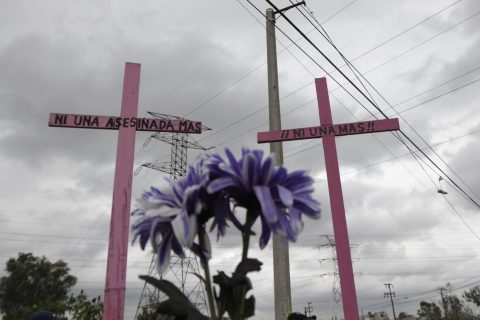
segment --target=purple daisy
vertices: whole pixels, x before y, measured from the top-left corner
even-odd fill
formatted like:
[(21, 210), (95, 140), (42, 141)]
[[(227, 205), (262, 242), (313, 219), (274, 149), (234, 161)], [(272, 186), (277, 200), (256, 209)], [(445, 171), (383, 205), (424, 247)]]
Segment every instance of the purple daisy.
[(143, 251), (148, 240), (150, 240), (153, 248), (158, 256), (158, 261), (157, 265), (160, 273), (164, 272), (170, 261), (171, 250), (180, 257), (184, 257), (184, 252), (183, 247), (195, 247), (197, 253), (208, 259), (210, 256), (211, 248), (207, 238), (202, 246), (194, 245), (194, 241), (197, 231), (198, 215), (202, 208), (202, 203), (198, 197), (200, 190), (204, 187), (207, 182), (207, 175), (203, 174), (201, 164), (195, 167), (190, 167), (189, 171), (186, 177), (177, 181), (172, 181), (170, 187), (162, 191), (156, 188), (152, 187), (150, 191), (143, 193), (142, 197), (137, 200), (137, 209), (132, 212), (132, 215), (141, 216), (132, 226), (135, 235), (133, 241), (140, 237), (140, 245)]
[(137, 207), (131, 214), (141, 217), (132, 225), (134, 235), (134, 241), (139, 237), (142, 251), (149, 239), (154, 250), (158, 255), (158, 267), (160, 272), (164, 271), (170, 260), (171, 250), (181, 257), (185, 255), (182, 247), (188, 247), (200, 258), (208, 260), (211, 256), (211, 247), (207, 232), (202, 237), (202, 243), (194, 243), (197, 234), (199, 225), (203, 226), (213, 217), (212, 229), (217, 228), (217, 237), (223, 236), (228, 225), (226, 220), (232, 220), (237, 226), (241, 224), (236, 220), (231, 211), (229, 199), (220, 193), (214, 195), (207, 193), (206, 188), (208, 181), (208, 176), (204, 163), (207, 157), (202, 157), (195, 165), (190, 166), (186, 177), (177, 181), (172, 181), (169, 188), (162, 190), (152, 187), (150, 191), (143, 193), (141, 198), (137, 200)]
[(313, 188), (313, 179), (307, 175), (305, 171), (295, 171), (289, 174), (283, 166), (276, 167), (272, 155), (263, 159), (263, 151), (243, 149), (241, 158), (237, 161), (230, 150), (226, 148), (227, 161), (216, 155), (212, 156), (207, 164), (210, 177), (210, 181), (207, 187), (207, 191), (212, 194), (222, 191), (234, 200), (235, 205), (246, 208), (249, 214), (254, 214), (253, 220), (260, 217), (262, 224), (262, 233), (260, 237), (260, 247), (264, 248), (268, 243), (272, 231), (281, 235), (294, 242), (303, 227), (302, 214), (315, 219), (320, 218), (320, 204), (312, 198)]

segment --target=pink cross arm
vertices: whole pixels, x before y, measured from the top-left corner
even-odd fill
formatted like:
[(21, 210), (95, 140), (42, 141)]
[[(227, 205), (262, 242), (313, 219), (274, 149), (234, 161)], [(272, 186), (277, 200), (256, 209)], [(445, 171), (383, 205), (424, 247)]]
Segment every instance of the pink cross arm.
[(117, 130), (121, 128), (135, 128), (136, 131), (174, 132), (201, 134), (202, 130), (202, 124), (200, 121), (180, 120), (172, 120), (149, 118), (125, 117), (94, 115), (74, 114), (50, 113), (48, 125), (52, 127), (82, 128), (93, 129), (104, 129)]
[(399, 130), (399, 122), (397, 118), (387, 119), (370, 121), (366, 121), (329, 125), (325, 125), (292, 129), (281, 130), (262, 132), (257, 133), (257, 142), (261, 143), (308, 139), (321, 138), (325, 136), (339, 136), (379, 132)]

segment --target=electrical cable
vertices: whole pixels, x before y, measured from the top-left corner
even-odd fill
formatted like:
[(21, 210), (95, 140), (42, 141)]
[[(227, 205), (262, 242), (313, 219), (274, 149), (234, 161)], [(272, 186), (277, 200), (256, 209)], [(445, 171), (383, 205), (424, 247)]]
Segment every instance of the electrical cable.
[(322, 24), (324, 24), (328, 22), (335, 17), (344, 11), (356, 2), (358, 0), (354, 0), (350, 2), (343, 7), (332, 15), (328, 17), (324, 20), (323, 20)]
[[(227, 129), (232, 125), (232, 126), (239, 123), (241, 121), (236, 121), (231, 124), (227, 125), (219, 130), (217, 130), (211, 135), (201, 139), (201, 140), (209, 138), (209, 137)], [(250, 117), (257, 113), (261, 110), (266, 108), (266, 106), (259, 109), (255, 111), (244, 117), (243, 120), (245, 120)], [(336, 12), (339, 13), (341, 12), (355, 2), (357, 0), (354, 0), (338, 11)], [(236, 0), (249, 14), (253, 16), (255, 20), (260, 23), (250, 12), (251, 11), (247, 10), (245, 6), (238, 1), (240, 0)], [(293, 42), (289, 45), (285, 47), (288, 47), (294, 45), (294, 43), (298, 42), (301, 38), (294, 40), (289, 39)], [(365, 74), (378, 68), (380, 66), (376, 66), (365, 73)], [(323, 22), (324, 23), (334, 16), (338, 15), (336, 14), (335, 14)], [(329, 92), (331, 93), (338, 89), (333, 89)], [(316, 29), (311, 29), (308, 33), (315, 30)], [(285, 50), (283, 49), (279, 52), (281, 53)], [(395, 57), (399, 57), (403, 55), (401, 54), (397, 56)], [(413, 48), (410, 48), (409, 51), (413, 50)], [(385, 42), (385, 43), (389, 42), (388, 39)], [(295, 92), (301, 88), (297, 88), (299, 89), (293, 91)], [(281, 43), (279, 44), (283, 45), (284, 47), (286, 46)], [(281, 100), (285, 97), (281, 97), (280, 100)], [(265, 61), (262, 63), (264, 64), (267, 62)], [(385, 66), (386, 63), (381, 64)], [(342, 88), (340, 85), (338, 88)], [(260, 12), (258, 9), (256, 10)], [(380, 47), (381, 45), (377, 46)]]
[(476, 79), (471, 81), (467, 83), (455, 88), (436, 96), (428, 99), (412, 106), (402, 110), (401, 110), (395, 113), (397, 114), (401, 114), (416, 108), (420, 106), (430, 102), (438, 99), (448, 94), (452, 93), (469, 86), (476, 83), (480, 81), (480, 77)]
[[(402, 35), (426, 22), (431, 19), (439, 15), (445, 11), (453, 7), (459, 3), (464, 0), (458, 0), (454, 2), (443, 8), (429, 16), (409, 27), (396, 34), (388, 39), (365, 51), (351, 60), (352, 62), (374, 51), (380, 47), (388, 43)], [(318, 23), (318, 22), (314, 17), (313, 19)]]
[[(463, 76), (471, 73), (475, 71), (480, 69), (480, 66), (461, 75), (435, 86), (428, 89), (422, 92), (408, 98), (394, 105), (395, 106), (402, 104), (413, 99), (438, 87), (449, 83)], [(435, 100), (448, 94), (459, 90), (464, 88), (477, 82), (478, 81), (473, 81), (466, 84), (456, 88), (452, 89), (447, 92), (438, 95), (433, 97), (414, 105), (415, 108), (419, 107), (431, 101)], [(310, 140), (308, 142), (290, 149), (286, 151), (286, 153), (299, 148), (315, 140)], [(294, 155), (304, 152), (302, 151), (308, 151), (314, 147), (302, 150), (293, 154)], [(342, 104), (340, 100), (331, 92), (336, 90), (332, 89), (330, 92), (334, 98)], [(399, 113), (405, 112), (409, 111), (407, 109), (399, 111)], [(321, 145), (321, 142), (315, 145), (315, 147)], [(364, 121), (369, 118), (367, 117), (360, 121)], [(289, 155), (285, 157), (287, 158), (291, 155)]]
[[(343, 76), (361, 95), (381, 113), (384, 117), (388, 119), (388, 116), (378, 107), (374, 101), (368, 97), (327, 57), (321, 52), (317, 46), (286, 17), (283, 12), (278, 9), (270, 0), (265, 0), (288, 21), (296, 30)], [(457, 187), (457, 191), (468, 200), (472, 202), (478, 207), (480, 207), (476, 201), (472, 198), (431, 159), (421, 150), (419, 146), (412, 141), (403, 131), (399, 132), (418, 150), (439, 170)], [(399, 135), (394, 134), (401, 143), (404, 144), (411, 153), (415, 160), (420, 164), (412, 151)], [(320, 67), (322, 70), (328, 74), (328, 72), (315, 61), (301, 48), (296, 44), (298, 48)], [(476, 237), (480, 240), (480, 237), (473, 231), (462, 217), (459, 217), (469, 230), (471, 230)], [(249, 0), (247, 0), (257, 11), (264, 16), (266, 16)], [(375, 118), (377, 117), (374, 115), (367, 109), (358, 100), (353, 98), (358, 102)], [(277, 25), (276, 28), (282, 32), (285, 36), (291, 40), (291, 38), (284, 33)], [(374, 88), (377, 93), (388, 103), (384, 97)], [(329, 74), (331, 78), (341, 86), (339, 82)], [(429, 178), (432, 179), (421, 165), (420, 165)], [(339, 52), (345, 60), (347, 59)], [(352, 96), (348, 91), (343, 89)], [(458, 215), (458, 211), (454, 212)]]
[[(323, 32), (323, 33), (317, 28), (316, 30), (326, 39), (339, 54), (354, 74), (358, 73), (374, 90), (388, 105), (392, 109), (393, 109), (408, 126), (428, 147), (446, 166), (476, 197), (480, 199), (480, 197), (473, 190), (446, 162), (429, 144), (409, 123), (394, 107), (390, 103), (358, 70), (340, 51), (335, 45), (324, 28), (320, 25), (319, 25)], [(459, 0), (444, 8), (432, 16), (415, 25), (416, 26), (435, 16), (440, 12), (441, 12), (464, 0)], [(480, 80), (480, 78), (456, 89), (448, 92), (453, 92), (476, 82)], [(363, 87), (367, 92), (374, 103), (378, 106), (360, 79), (357, 77)], [(297, 6), (297, 10), (315, 27), (315, 25), (305, 16)], [(293, 3), (292, 0), (289, 1)], [(314, 20), (318, 22), (319, 22), (315, 19)]]
[[(321, 56), (341, 74), (353, 88), (387, 119), (390, 118), (368, 97), (366, 95), (351, 79), (347, 77), (345, 73), (328, 57), (320, 50), (318, 46), (314, 44), (312, 40), (302, 31), (281, 11), (278, 8), (271, 0), (264, 0), (273, 8), (304, 38)], [(478, 203), (462, 188), (432, 160), (422, 151), (420, 151), (423, 155), (426, 158), (451, 182), (455, 185), (457, 191), (464, 194), (475, 205), (480, 209), (480, 204)], [(399, 132), (418, 150), (420, 149), (418, 145), (409, 137), (401, 130)], [(329, 74), (332, 79), (340, 85), (338, 81)], [(299, 49), (303, 52), (309, 57), (311, 58), (303, 49)], [(247, 0), (250, 4), (256, 8), (250, 0)], [(478, 11), (476, 14), (470, 17), (471, 18), (476, 15), (480, 14)], [(322, 66), (321, 68), (328, 74), (326, 70)], [(288, 37), (285, 33), (281, 32), (286, 36)], [(356, 102), (359, 100), (355, 98)], [(376, 115), (373, 117), (377, 119)], [(260, 12), (262, 15), (264, 14)], [(280, 29), (276, 26), (280, 31)]]
[(183, 86), (191, 79), (208, 65), (224, 52), (225, 52), (228, 47), (233, 43), (243, 36), (253, 25), (253, 23), (246, 27), (239, 33), (235, 36), (225, 45), (213, 55), (205, 62), (199, 67), (198, 67), (178, 84), (177, 86), (172, 89), (158, 101), (163, 102)]

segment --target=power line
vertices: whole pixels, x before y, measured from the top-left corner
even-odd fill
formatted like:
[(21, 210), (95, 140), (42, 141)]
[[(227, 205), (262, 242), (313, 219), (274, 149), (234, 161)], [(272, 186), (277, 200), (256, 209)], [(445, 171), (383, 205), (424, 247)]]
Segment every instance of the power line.
[(354, 0), (350, 2), (343, 7), (332, 15), (328, 17), (324, 20), (323, 20), (322, 24), (324, 24), (328, 22), (335, 17), (344, 11), (356, 2), (358, 0)]
[[(479, 70), (480, 66), (478, 66), (474, 68), (467, 71), (448, 80), (436, 85), (416, 94), (398, 102), (393, 105), (393, 106), (397, 106), (405, 103), (419, 97), (424, 94), (438, 88), (461, 78), (474, 72)], [(388, 108), (384, 110), (388, 110), (390, 108)]]
[[(320, 24), (319, 26), (323, 29), (323, 34), (317, 27), (316, 29), (332, 46), (339, 54), (349, 67), (354, 74), (358, 73), (381, 98), (390, 106), (412, 130), (428, 147), (446, 166), (473, 194), (479, 198), (469, 185), (459, 176), (429, 144), (407, 121), (386, 99), (356, 68), (340, 51), (335, 45), (324, 28)], [(386, 118), (386, 115), (382, 113), (376, 102), (373, 99), (366, 88), (363, 84), (361, 79), (357, 78), (360, 82), (371, 98), (371, 102), (377, 110), (378, 109)], [(419, 161), (412, 152), (410, 148), (402, 141), (401, 141), (408, 149), (412, 154), (412, 155), (417, 162)], [(463, 0), (460, 0), (443, 9), (440, 12), (458, 3)], [(299, 8), (296, 9), (302, 13), (302, 14), (311, 24), (315, 26), (301, 11)], [(424, 170), (423, 166), (419, 163), (420, 166), (424, 172), (428, 175), (428, 173)], [(401, 130), (400, 132), (404, 135), (407, 135)], [(436, 184), (432, 181), (434, 185)], [(429, 159), (431, 162), (433, 161)], [(475, 234), (477, 237), (479, 236)]]
[(350, 61), (352, 62), (359, 59), (364, 56), (374, 51), (380, 47), (388, 43), (402, 35), (426, 22), (439, 15), (445, 11), (451, 8), (459, 3), (464, 0), (458, 0), (454, 2), (443, 8), (429, 16), (409, 27), (405, 29), (384, 41), (358, 55), (353, 59)]
[(418, 107), (438, 99), (444, 96), (452, 93), (469, 86), (476, 83), (480, 81), (480, 77), (476, 79), (471, 81), (467, 83), (462, 85), (443, 93), (436, 96), (423, 101), (412, 106), (396, 112), (396, 114), (401, 114), (412, 110), (413, 109), (418, 108)]
[[(473, 17), (473, 16), (470, 17), (460, 22), (461, 23), (464, 22), (469, 19)], [(301, 33), (301, 35), (305, 38), (306, 37), (305, 34)], [(254, 6), (258, 11), (258, 8), (257, 8), (249, 1), (252, 6)], [(305, 54), (306, 54), (306, 52), (302, 50)], [(447, 175), (445, 174), (447, 177), (448, 178), (450, 179)], [(283, 14), (282, 12), (282, 16), (285, 16)], [(306, 38), (308, 42), (308, 40), (310, 39)], [(283, 31), (281, 32), (285, 34)], [(433, 161), (431, 159), (428, 160)], [(345, 79), (349, 80), (348, 78)], [(372, 101), (369, 102), (373, 103)], [(472, 200), (474, 199), (469, 198)], [(459, 24), (460, 23), (457, 24), (455, 26)], [(446, 31), (445, 29), (444, 33)], [(359, 90), (358, 87), (357, 90)], [(369, 100), (368, 97), (367, 100)], [(373, 104), (375, 106), (376, 108), (375, 104)], [(410, 142), (413, 143), (413, 142), (414, 141)], [(290, 37), (289, 39), (291, 40)], [(331, 63), (330, 60), (329, 62)], [(336, 67), (335, 64), (334, 66)], [(454, 183), (453, 180), (452, 182)], [(262, 14), (263, 16), (263, 13)], [(287, 18), (287, 20), (288, 20), (288, 19)], [(453, 25), (453, 27), (454, 27), (454, 26)], [(281, 31), (281, 30), (280, 29), (280, 31)], [(442, 31), (442, 33), (443, 33), (443, 32)], [(438, 35), (437, 34), (437, 36), (438, 36)], [(287, 35), (287, 37), (288, 37), (288, 36)], [(292, 40), (292, 42), (293, 42), (293, 41)], [(296, 44), (296, 43), (295, 42), (295, 44)], [(298, 48), (298, 45), (297, 46)], [(300, 49), (301, 49), (301, 48), (300, 47)], [(318, 51), (318, 48), (317, 49)], [(308, 57), (308, 54), (307, 55)], [(310, 58), (311, 58), (311, 57), (310, 56)], [(312, 60), (313, 60), (313, 59), (312, 58)], [(328, 62), (328, 59), (327, 60)], [(298, 60), (297, 59), (297, 61), (298, 61)], [(315, 62), (315, 61), (314, 60), (314, 62)], [(318, 64), (317, 63), (317, 65), (318, 65)], [(324, 69), (324, 71), (325, 71), (325, 70)], [(344, 74), (344, 76), (345, 76), (345, 75)], [(351, 82), (352, 81), (350, 81), (350, 82)], [(337, 81), (337, 83), (338, 83), (338, 82)], [(361, 91), (360, 90), (360, 92), (361, 92)], [(363, 95), (364, 95), (364, 94), (363, 93)], [(365, 96), (365, 98), (366, 98), (366, 97)], [(355, 98), (355, 100), (356, 100), (356, 99)], [(357, 101), (358, 101), (358, 100), (357, 99)], [(407, 138), (408, 138), (408, 137), (407, 136)], [(418, 147), (417, 146), (417, 148), (418, 148)], [(428, 158), (428, 157), (427, 156), (427, 158)], [(467, 196), (468, 196), (468, 195), (467, 194)]]
[[(203, 140), (211, 137), (212, 136), (224, 131), (232, 126), (237, 124), (245, 120), (258, 113), (262, 110), (266, 108), (266, 105), (245, 116), (239, 121), (235, 121), (216, 131), (210, 135), (200, 140)], [(291, 45), (285, 46), (283, 43), (279, 42), (284, 48), (290, 47), (298, 42), (300, 38), (296, 40), (288, 39), (292, 41)], [(238, 0), (236, 0), (239, 4), (263, 26), (263, 24), (251, 14), (249, 10), (247, 10), (245, 6)], [(356, 0), (351, 2), (337, 12), (338, 13), (342, 12), (345, 9), (355, 2)], [(303, 86), (291, 92), (297, 92), (306, 86)], [(222, 142), (223, 144), (237, 138), (238, 136), (232, 139)], [(378, 66), (370, 70), (365, 73), (365, 74), (378, 68)], [(263, 13), (257, 8), (252, 4), (256, 8), (259, 13), (263, 15)], [(329, 92), (331, 93), (338, 89), (333, 89)], [(286, 95), (288, 96), (281, 97), (281, 100), (285, 98), (290, 95)], [(315, 28), (308, 32), (309, 33), (315, 30)], [(329, 18), (323, 22), (324, 24)], [(388, 38), (385, 42), (386, 43), (388, 42)], [(285, 49), (279, 52), (282, 53)], [(339, 88), (343, 88), (341, 85)], [(279, 29), (282, 33), (284, 32)], [(293, 55), (290, 51), (288, 52)], [(312, 61), (314, 60), (310, 57)], [(252, 70), (248, 72), (250, 73), (252, 71)], [(306, 70), (311, 72), (308, 69)], [(257, 127), (252, 129), (259, 128)], [(402, 55), (396, 56), (398, 57)], [(387, 63), (381, 64), (383, 65)], [(377, 46), (380, 47), (381, 45)], [(265, 62), (262, 63), (265, 64)]]
[[(283, 12), (279, 12), (279, 13), (310, 45), (330, 64), (334, 67), (336, 71), (340, 73), (355, 90), (364, 98), (387, 119), (389, 118), (365, 93), (349, 78), (346, 75), (337, 65), (320, 50), (318, 46), (314, 44), (312, 40), (291, 21)], [(462, 188), (430, 158), (422, 151), (420, 151), (424, 157), (430, 161), (447, 179), (455, 185), (457, 191), (464, 194), (473, 204), (480, 208), (480, 204), (479, 204)], [(400, 129), (400, 133), (418, 150), (421, 148), (409, 137)], [(326, 70), (322, 67), (306, 53), (303, 49), (299, 48), (305, 54), (321, 68), (326, 72)], [(266, 0), (274, 9), (278, 11), (278, 7), (269, 0)], [(350, 95), (365, 108), (351, 93), (346, 90), (346, 92)], [(340, 85), (341, 85), (338, 81), (329, 74), (332, 79)], [(281, 29), (277, 27), (284, 35), (288, 37)], [(247, 0), (251, 5), (255, 7), (250, 0)], [(376, 118), (371, 112), (366, 109), (370, 113)], [(399, 138), (396, 134), (393, 135)], [(480, 12), (476, 13), (480, 15)]]
[[(480, 11), (479, 11), (475, 13), (462, 20), (455, 24), (432, 36), (428, 38), (416, 45), (398, 54), (384, 62), (371, 69), (363, 74), (367, 74), (391, 62), (392, 61), (397, 59), (429, 42), (451, 30), (464, 23), (476, 17), (480, 14)], [(356, 58), (351, 59), (351, 62), (358, 60), (358, 57), (354, 57)]]
[[(237, 120), (230, 123), (224, 127), (205, 137), (201, 139), (198, 141), (202, 141), (212, 137), (216, 135), (249, 118), (268, 108), (267, 104), (264, 106), (259, 108), (252, 112)], [(279, 98), (281, 100), (285, 99), (304, 89), (309, 87), (312, 83), (311, 81), (307, 83), (294, 90), (287, 94)], [(262, 124), (262, 125), (267, 123), (266, 122)], [(226, 142), (222, 142), (222, 144), (224, 143)]]
[[(408, 98), (394, 105), (394, 106), (402, 104), (415, 98), (440, 86), (447, 84), (464, 76), (480, 69), (480, 67), (477, 67), (461, 75), (444, 82), (441, 84), (430, 88), (422, 92)], [(416, 104), (414, 107), (417, 108), (429, 102), (445, 96), (450, 93), (457, 91), (475, 83), (480, 79), (475, 80), (459, 87), (452, 89), (447, 92), (438, 95)], [(307, 149), (298, 151), (298, 152), (288, 155), (284, 158), (287, 158), (311, 149), (320, 145), (321, 145), (321, 141), (313, 146)], [(287, 153), (293, 150), (300, 148), (305, 145), (315, 140), (311, 140), (307, 142), (294, 148), (290, 149), (286, 151)], [(405, 109), (398, 112), (400, 113), (406, 112), (409, 110)], [(476, 130), (472, 132), (465, 135), (467, 135), (478, 132)], [(330, 92), (334, 91), (336, 89), (332, 89)], [(367, 117), (361, 120), (369, 119)], [(435, 146), (439, 144), (433, 144)], [(388, 108), (384, 110), (391, 109)], [(446, 142), (450, 140), (444, 141)]]
[(249, 24), (248, 26), (243, 29), (242, 30), (242, 31), (235, 36), (224, 46), (208, 59), (204, 63), (191, 73), (185, 78), (176, 86), (160, 99), (160, 102), (163, 102), (180, 88), (184, 85), (197, 74), (224, 52), (229, 46), (243, 36), (246, 32), (248, 30), (253, 26), (253, 24)]
[[(222, 89), (212, 96), (202, 102), (186, 113), (183, 117), (185, 117), (189, 115), (203, 107), (207, 104), (212, 101), (225, 92), (232, 88), (237, 84), (259, 69), (267, 63), (264, 60), (263, 62), (247, 72), (238, 79), (233, 82)], [(277, 40), (284, 48), (278, 53), (281, 53), (285, 51), (289, 52), (294, 59), (297, 59), (295, 55), (289, 50), (289, 47), (296, 43), (292, 40), (293, 43), (289, 45), (285, 45)], [(235, 0), (262, 26), (264, 27), (262, 23), (239, 1), (241, 0)], [(297, 62), (301, 63), (298, 59)]]
[[(385, 163), (394, 160), (411, 155), (411, 153), (405, 153), (400, 155), (376, 162), (363, 167), (357, 168), (341, 174), (342, 175), (346, 175), (350, 174), (366, 169)], [(438, 146), (467, 136), (480, 133), (480, 129), (479, 129), (467, 133), (433, 144), (433, 146)], [(423, 149), (427, 149), (426, 147)]]

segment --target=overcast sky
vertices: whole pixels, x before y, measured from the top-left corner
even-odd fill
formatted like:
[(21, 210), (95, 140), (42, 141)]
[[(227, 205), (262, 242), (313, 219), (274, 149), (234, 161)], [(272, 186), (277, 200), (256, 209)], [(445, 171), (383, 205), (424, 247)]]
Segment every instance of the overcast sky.
[[(188, 117), (214, 129), (194, 138), (213, 152), (222, 152), (226, 146), (238, 153), (242, 146), (267, 150), (269, 146), (256, 144), (256, 131), (267, 131), (267, 80), (264, 17), (245, 0), (169, 1), (118, 1), (0, 0), (0, 259), (0, 266), (20, 251), (67, 261), (79, 280), (75, 290), (86, 289), (91, 296), (103, 294), (117, 131), (51, 128), (47, 126), (49, 112), (119, 115), (124, 66), (126, 61), (142, 63), (139, 116), (146, 116), (148, 111)], [(424, 152), (476, 201), (480, 202), (479, 78), (480, 74), (480, 4), (474, 0), (404, 0), (352, 0), (326, 1), (307, 1), (308, 9), (323, 26), (338, 49), (347, 57), (374, 87), (365, 86), (388, 116), (400, 118), (401, 130), (421, 148), (432, 147)], [(415, 313), (421, 300), (439, 302), (438, 287), (451, 283), (459, 296), (463, 288), (480, 281), (480, 209), (446, 184), (441, 185), (449, 194), (437, 194), (439, 172), (421, 156), (416, 160), (390, 132), (337, 138), (337, 143), (359, 305), (362, 311), (391, 311), (388, 299), (383, 299), (384, 283), (392, 283), (396, 292), (396, 311)], [(342, 315), (341, 305), (334, 302), (332, 294), (333, 272), (331, 248), (318, 247), (327, 242), (323, 236), (333, 234), (321, 141), (315, 140), (284, 143), (285, 164), (290, 170), (307, 169), (315, 178), (316, 196), (322, 204), (323, 215), (319, 221), (306, 221), (305, 229), (291, 249), (292, 309), (301, 312), (310, 301), (320, 320)], [(277, 29), (279, 80), (283, 128), (313, 126), (319, 123), (313, 79), (334, 68), (280, 17), (277, 25), (307, 53), (315, 63)], [(334, 71), (327, 78), (335, 123), (371, 119), (375, 109), (350, 86), (338, 87), (347, 81)], [(257, 308), (255, 319), (273, 319), (273, 299), (271, 246), (260, 252), (256, 240), (252, 256), (264, 261), (263, 271), (253, 276)], [(152, 254), (130, 246), (127, 286), (126, 319), (132, 319), (143, 287), (137, 276), (148, 272)], [(146, 144), (149, 133), (137, 133), (135, 170), (147, 162), (168, 160), (170, 145), (153, 140)], [(345, 63), (313, 26), (296, 10), (289, 10), (286, 14), (338, 67)], [(213, 269), (232, 271), (240, 241), (233, 233), (214, 247)], [(164, 174), (143, 167), (133, 178), (134, 199), (151, 185), (162, 186)], [(269, 5), (262, 0), (252, 0), (262, 13)], [(284, 0), (275, 2), (280, 8), (291, 4)], [(347, 66), (341, 69), (351, 78), (355, 77)], [(193, 161), (199, 152), (189, 152), (189, 161)]]

